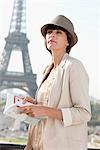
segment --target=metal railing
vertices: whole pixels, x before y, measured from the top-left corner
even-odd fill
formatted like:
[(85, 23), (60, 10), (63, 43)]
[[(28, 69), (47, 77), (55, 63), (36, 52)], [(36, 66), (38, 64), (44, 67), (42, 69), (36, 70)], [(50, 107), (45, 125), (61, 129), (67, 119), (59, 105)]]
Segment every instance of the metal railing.
[(0, 150), (24, 150), (25, 146), (25, 145), (12, 144), (0, 144)]
[[(24, 150), (25, 146), (25, 145), (11, 144), (0, 144), (0, 150)], [(100, 149), (90, 148), (87, 150), (100, 150)]]

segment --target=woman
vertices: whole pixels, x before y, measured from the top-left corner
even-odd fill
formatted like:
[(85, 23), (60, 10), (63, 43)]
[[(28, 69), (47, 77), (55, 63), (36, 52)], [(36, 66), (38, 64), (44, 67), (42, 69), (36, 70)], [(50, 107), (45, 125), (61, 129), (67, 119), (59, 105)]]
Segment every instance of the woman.
[[(58, 15), (53, 21), (48, 24), (46, 24), (41, 28), (41, 32), (45, 40), (45, 44), (48, 51), (51, 53), (52, 61), (51, 65), (46, 68), (42, 82), (37, 91), (36, 98), (34, 100), (28, 96), (25, 100), (34, 104), (30, 106), (27, 106), (20, 108), (21, 112), (26, 114), (32, 117), (36, 117), (47, 116), (47, 119), (42, 120), (38, 122), (38, 124), (34, 126), (32, 125), (29, 126), (29, 133), (27, 145), (25, 149), (28, 150), (83, 150), (87, 150), (87, 123), (90, 119), (91, 115), (89, 93), (89, 85), (87, 72), (81, 62), (78, 60), (69, 56), (70, 51), (72, 47), (76, 44), (78, 40), (77, 36), (74, 31), (74, 27), (72, 23), (69, 19), (62, 15)], [(37, 104), (34, 103), (35, 100), (37, 101)]]

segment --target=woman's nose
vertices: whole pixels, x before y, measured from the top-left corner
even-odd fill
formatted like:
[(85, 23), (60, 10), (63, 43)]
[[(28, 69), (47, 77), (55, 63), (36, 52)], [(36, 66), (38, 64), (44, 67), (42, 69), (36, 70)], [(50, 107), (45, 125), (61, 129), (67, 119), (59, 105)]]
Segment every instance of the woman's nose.
[(55, 37), (55, 33), (53, 31), (50, 35), (51, 37)]

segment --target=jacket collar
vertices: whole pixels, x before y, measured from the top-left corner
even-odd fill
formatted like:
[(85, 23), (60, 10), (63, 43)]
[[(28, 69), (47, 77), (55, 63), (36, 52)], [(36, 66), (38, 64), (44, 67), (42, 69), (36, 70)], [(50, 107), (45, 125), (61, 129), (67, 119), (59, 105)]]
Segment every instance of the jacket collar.
[[(46, 77), (51, 71), (54, 65), (53, 61), (50, 66), (48, 66), (44, 74), (44, 76), (40, 85), (43, 83)], [(62, 59), (58, 67), (63, 68), (69, 55), (68, 53), (65, 53), (63, 57), (62, 58)]]
[(61, 63), (60, 61), (59, 67), (63, 67), (64, 66), (69, 55), (68, 53), (65, 53), (63, 57), (62, 58)]

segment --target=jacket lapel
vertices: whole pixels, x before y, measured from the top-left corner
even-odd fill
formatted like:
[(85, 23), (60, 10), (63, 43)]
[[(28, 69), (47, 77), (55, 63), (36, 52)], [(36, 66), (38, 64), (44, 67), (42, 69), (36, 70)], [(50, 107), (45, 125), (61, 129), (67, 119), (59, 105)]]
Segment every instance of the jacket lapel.
[(56, 106), (60, 103), (59, 102), (61, 96), (63, 81), (63, 79), (65, 67), (64, 68), (68, 55), (69, 54), (65, 54), (62, 59), (62, 60), (57, 69), (57, 71), (54, 83), (53, 84), (53, 85), (50, 95), (48, 103), (49, 106), (51, 106), (58, 107)]

